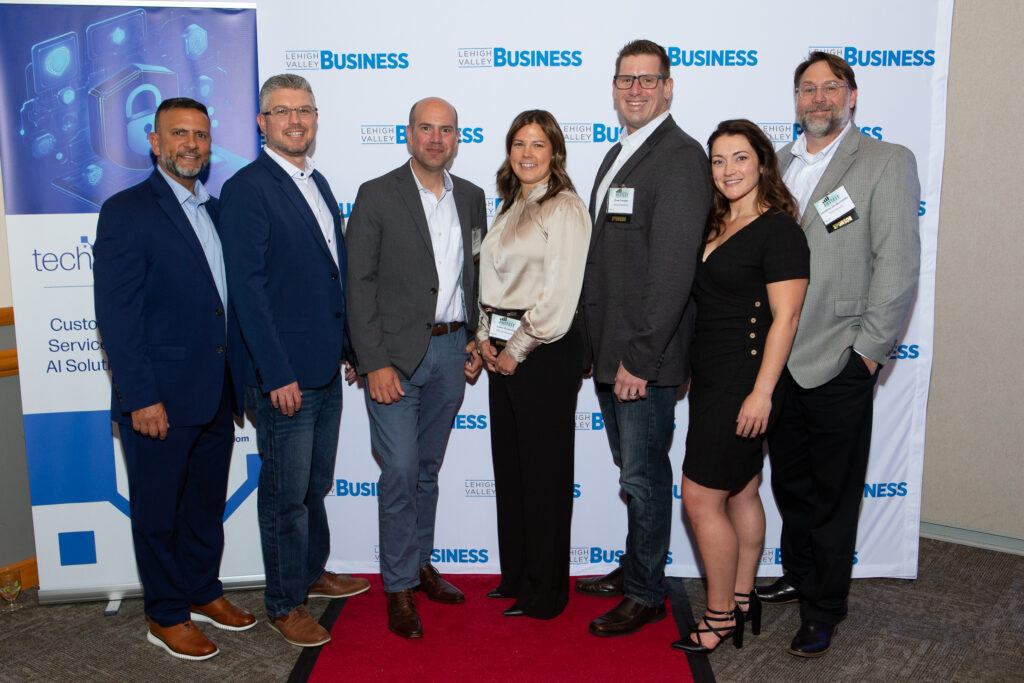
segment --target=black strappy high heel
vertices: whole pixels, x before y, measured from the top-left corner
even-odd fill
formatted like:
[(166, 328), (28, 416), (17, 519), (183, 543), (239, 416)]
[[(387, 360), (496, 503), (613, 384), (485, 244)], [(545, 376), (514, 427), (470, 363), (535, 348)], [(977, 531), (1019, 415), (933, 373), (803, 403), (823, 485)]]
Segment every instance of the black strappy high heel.
[[(734, 648), (742, 648), (744, 621), (743, 613), (738, 606), (731, 611), (718, 611), (707, 608), (702, 621), (708, 628), (696, 628), (691, 634), (698, 633), (698, 641), (686, 638), (672, 643), (670, 647), (692, 654), (702, 654), (706, 655), (712, 652), (731, 635)], [(700, 633), (712, 633), (720, 638), (714, 647), (710, 648), (698, 642)], [(731, 627), (717, 628), (710, 622), (723, 622), (735, 619), (735, 625)]]
[(762, 602), (753, 589), (749, 594), (735, 593), (737, 607), (748, 606), (748, 610), (744, 613), (746, 620), (750, 622), (752, 635), (759, 635), (760, 631), (762, 611)]

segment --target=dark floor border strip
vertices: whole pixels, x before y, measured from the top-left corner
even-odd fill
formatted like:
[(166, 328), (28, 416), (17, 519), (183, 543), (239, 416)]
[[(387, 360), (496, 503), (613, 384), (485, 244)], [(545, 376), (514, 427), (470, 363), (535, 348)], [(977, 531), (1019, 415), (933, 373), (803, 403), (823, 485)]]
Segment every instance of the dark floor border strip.
[[(317, 662), (323, 646), (303, 648), (301, 653), (287, 680), (287, 683), (305, 683), (309, 678)], [(330, 600), (318, 623), (330, 633), (335, 623), (347, 601), (347, 597)]]
[[(686, 638), (698, 626), (694, 619), (688, 595), (682, 580), (677, 577), (667, 577), (666, 581), (669, 591), (669, 596), (674, 620), (681, 638)], [(715, 679), (708, 656), (685, 653), (690, 671), (695, 683), (715, 683)]]

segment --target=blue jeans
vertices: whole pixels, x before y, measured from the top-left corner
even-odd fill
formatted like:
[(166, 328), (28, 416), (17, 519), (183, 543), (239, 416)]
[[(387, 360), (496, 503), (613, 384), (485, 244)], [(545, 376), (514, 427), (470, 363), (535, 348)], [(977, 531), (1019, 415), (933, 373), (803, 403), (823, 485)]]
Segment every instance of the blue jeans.
[(398, 402), (386, 405), (375, 402), (368, 391), (364, 391), (370, 422), (371, 442), (381, 461), (381, 473), (378, 484), (380, 569), (384, 589), (388, 592), (397, 592), (419, 585), (419, 568), (427, 564), (433, 551), (435, 518), (438, 495), (438, 474), (445, 452), (452, 424), (462, 402), (465, 390), (464, 364), (466, 360), (466, 335), (460, 331), (431, 338), (426, 355), (409, 379), (400, 379), (405, 394)]
[(613, 385), (598, 384), (597, 393), (614, 462), (620, 467), (620, 486), (626, 494), (627, 502), (628, 528), (625, 552), (620, 561), (624, 579), (624, 596), (646, 606), (656, 606), (663, 603), (667, 594), (664, 571), (668, 554), (672, 509), (672, 468), (668, 453), (673, 434), (676, 387), (646, 387), (646, 399), (619, 403), (612, 392)]
[(301, 410), (289, 418), (272, 406), (269, 395), (264, 395), (255, 387), (246, 387), (246, 407), (253, 414), (262, 464), (259, 482), (257, 506), (266, 581), (265, 601), (268, 616), (281, 617), (304, 603), (308, 589), (322, 574), (330, 551), (330, 534), (324, 500), (333, 482), (342, 404), (341, 376), (336, 375), (327, 386), (316, 389), (302, 388)]

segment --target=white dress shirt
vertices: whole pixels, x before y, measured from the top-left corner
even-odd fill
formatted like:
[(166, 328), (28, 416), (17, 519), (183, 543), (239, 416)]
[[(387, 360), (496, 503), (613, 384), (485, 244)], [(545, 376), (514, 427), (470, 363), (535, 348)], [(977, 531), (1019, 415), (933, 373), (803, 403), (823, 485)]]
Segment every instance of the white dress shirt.
[(314, 169), (314, 162), (309, 156), (305, 158), (304, 168), (301, 169), (265, 145), (264, 150), (292, 179), (309, 206), (316, 220), (326, 242), (330, 253), (337, 266), (338, 260), (337, 250), (335, 242), (333, 214), (338, 211), (338, 207), (329, 207), (320, 192), (312, 176)]
[(605, 201), (609, 187), (616, 174), (635, 152), (666, 119), (669, 115), (668, 109), (643, 127), (630, 134), (623, 131), (620, 143), (621, 148), (618, 155), (598, 186), (598, 192), (595, 196), (596, 200), (593, 208), (594, 214), (592, 218), (596, 221), (601, 208)]
[[(814, 190), (832, 159), (839, 144), (848, 133), (853, 125), (851, 120), (837, 137), (823, 149), (812, 155), (807, 150), (806, 133), (800, 135), (791, 148), (791, 152), (794, 158), (784, 174), (783, 181), (798, 202), (801, 221), (811, 199)], [(828, 191), (835, 189), (831, 187)]]
[(461, 280), (463, 268), (463, 238), (453, 192), (453, 184), (449, 173), (444, 170), (444, 185), (440, 198), (421, 184), (414, 170), (412, 174), (417, 186), (428, 226), (439, 283), (435, 313), (435, 323), (466, 321)]

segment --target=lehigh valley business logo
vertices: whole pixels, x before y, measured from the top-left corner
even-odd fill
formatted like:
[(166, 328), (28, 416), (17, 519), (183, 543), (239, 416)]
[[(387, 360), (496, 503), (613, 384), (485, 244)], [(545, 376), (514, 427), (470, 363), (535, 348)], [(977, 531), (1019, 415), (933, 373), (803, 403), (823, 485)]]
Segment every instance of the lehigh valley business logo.
[(467, 479), (464, 482), (464, 487), (465, 497), (495, 498), (495, 484), (493, 480)]
[(285, 68), (288, 71), (319, 70), (385, 70), (406, 69), (410, 66), (409, 54), (405, 52), (382, 51), (376, 52), (336, 52), (332, 50), (286, 50), (284, 54)]
[(933, 66), (935, 62), (935, 49), (862, 49), (857, 46), (809, 46), (809, 51), (819, 51), (834, 55), (842, 58), (854, 67), (910, 67)]
[(613, 143), (618, 142), (625, 129), (617, 125), (610, 125), (601, 123), (583, 122), (560, 123), (563, 134), (566, 143)]
[(583, 54), (581, 50), (565, 49), (512, 49), (504, 47), (469, 47), (457, 49), (457, 68), (499, 68), (514, 67), (555, 68), (580, 67), (583, 62)]

